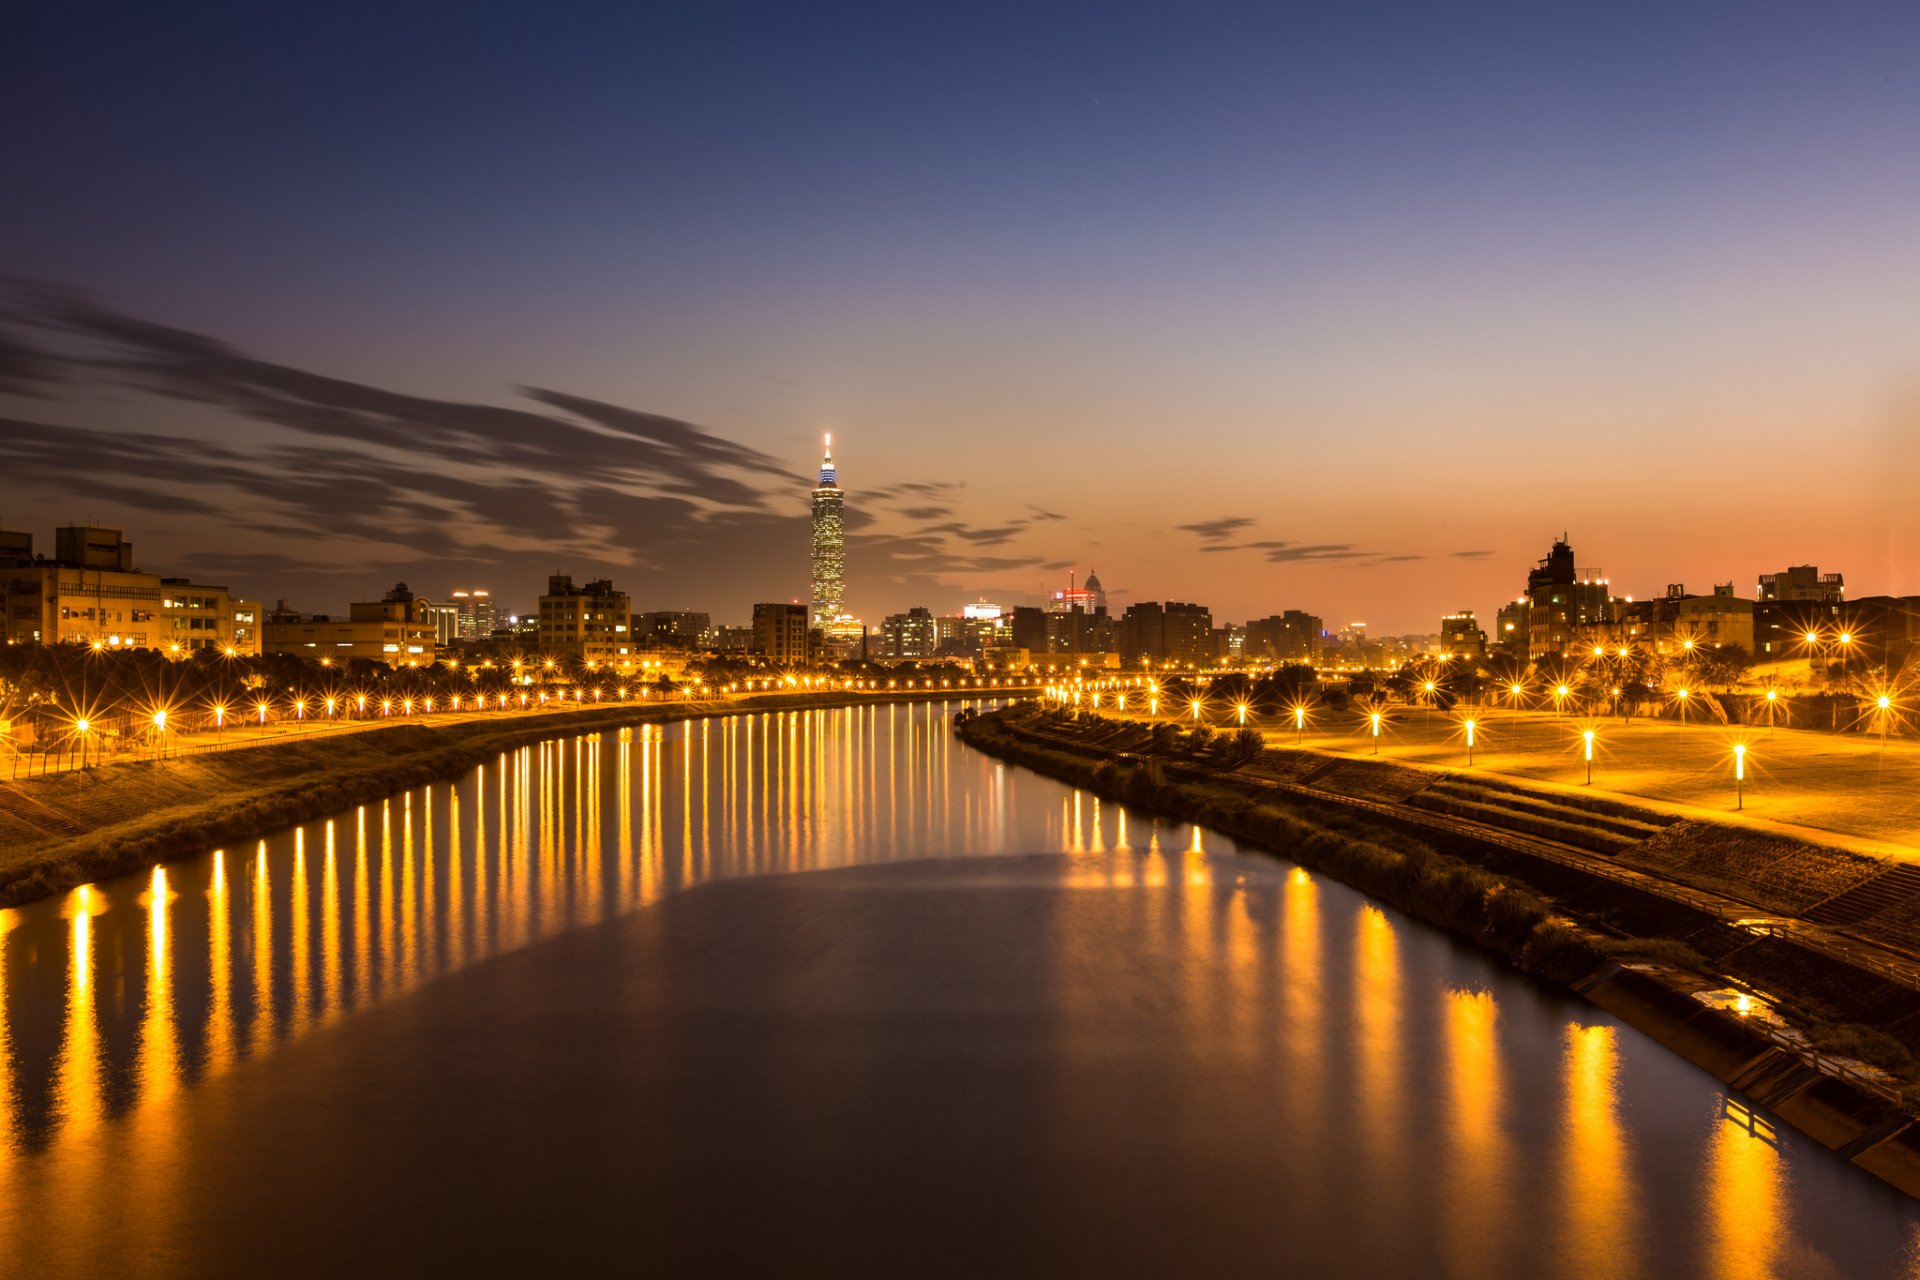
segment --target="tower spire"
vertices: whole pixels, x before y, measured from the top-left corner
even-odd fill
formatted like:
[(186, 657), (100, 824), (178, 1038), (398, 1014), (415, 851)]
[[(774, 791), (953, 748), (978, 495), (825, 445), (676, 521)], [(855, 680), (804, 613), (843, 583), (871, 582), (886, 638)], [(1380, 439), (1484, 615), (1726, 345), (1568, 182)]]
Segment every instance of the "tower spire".
[(831, 455), (831, 433), (826, 433), (824, 437), (823, 459), (820, 471), (820, 478), (819, 483), (822, 488), (837, 486), (837, 472)]

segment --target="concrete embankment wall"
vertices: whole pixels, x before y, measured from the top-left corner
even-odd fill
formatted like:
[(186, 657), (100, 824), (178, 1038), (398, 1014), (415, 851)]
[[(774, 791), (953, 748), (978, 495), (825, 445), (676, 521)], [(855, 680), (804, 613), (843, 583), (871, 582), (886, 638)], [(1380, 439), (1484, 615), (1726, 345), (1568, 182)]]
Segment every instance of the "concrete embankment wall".
[[(1577, 922), (1603, 917), (1611, 930), (1644, 928), (1649, 939), (1667, 938), (1676, 919), (1692, 928), (1712, 918), (1562, 863), (1483, 848), (1479, 852), (1416, 825), (1369, 812), (1363, 819), (1307, 797), (1237, 792), (1232, 774), (1202, 777), (1203, 770), (1120, 765), (1094, 748), (1068, 750), (1022, 738), (992, 717), (976, 717), (959, 725), (960, 736), (972, 746), (1109, 798), (1217, 830), (1329, 875), (1424, 921), (1469, 938), (1526, 972), (1576, 992), (1718, 1078), (1776, 1116), (1905, 1192), (1920, 1199), (1920, 1134), (1909, 1111), (1860, 1084), (1822, 1073), (1741, 1018), (1695, 999), (1679, 983), (1664, 980), (1658, 967), (1622, 964), (1616, 946)], [(1877, 974), (1854, 975), (1866, 987), (1884, 984)]]
[(536, 742), (638, 724), (876, 703), (963, 700), (994, 695), (901, 693), (771, 694), (717, 707), (630, 703), (534, 716), (441, 723), (422, 721), (157, 761), (118, 763), (99, 769), (0, 784), (0, 907), (19, 905), (81, 884), (200, 854), (216, 846), (259, 837), (415, 786), (454, 777), (501, 754)]

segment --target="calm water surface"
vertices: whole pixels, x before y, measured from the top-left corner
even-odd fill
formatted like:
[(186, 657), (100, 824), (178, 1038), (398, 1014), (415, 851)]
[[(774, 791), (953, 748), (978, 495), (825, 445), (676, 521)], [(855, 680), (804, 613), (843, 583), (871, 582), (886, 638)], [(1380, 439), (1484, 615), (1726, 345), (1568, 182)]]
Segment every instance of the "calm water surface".
[(0, 1275), (561, 1272), (600, 1264), (659, 1273), (1013, 1273), (1871, 1277), (1917, 1275), (1915, 1207), (1598, 1010), (1539, 988), (1343, 887), (1189, 826), (1160, 824), (971, 752), (950, 737), (951, 704), (754, 715), (558, 741), (268, 840), (0, 914)]

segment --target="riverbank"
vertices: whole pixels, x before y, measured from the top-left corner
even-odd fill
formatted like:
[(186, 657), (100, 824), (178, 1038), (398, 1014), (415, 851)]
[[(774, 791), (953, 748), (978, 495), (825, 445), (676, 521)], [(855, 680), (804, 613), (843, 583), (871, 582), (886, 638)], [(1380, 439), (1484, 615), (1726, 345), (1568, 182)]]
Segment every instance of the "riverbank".
[(0, 785), (0, 907), (15, 906), (91, 882), (200, 854), (217, 846), (258, 837), (414, 786), (450, 778), (505, 752), (545, 740), (624, 727), (731, 715), (930, 699), (929, 693), (762, 694), (717, 705), (622, 704), (548, 715), (438, 724), (423, 720), (343, 735), (273, 742), (238, 750), (113, 765)]
[(1442, 793), (1423, 808), (1409, 802), (1446, 780), (1437, 773), (1181, 733), (1027, 708), (961, 719), (957, 731), (968, 745), (1137, 808), (1197, 823), (1280, 854), (1482, 946), (1528, 974), (1582, 994), (1909, 1195), (1920, 1196), (1919, 1100), (1920, 994), (1899, 952), (1789, 916), (1771, 915), (1754, 897), (1818, 908), (1878, 882), (1890, 869), (1845, 851), (1770, 847), (1756, 855), (1747, 834), (1699, 822), (1645, 821), (1628, 806), (1527, 794), (1511, 787), (1501, 805)]

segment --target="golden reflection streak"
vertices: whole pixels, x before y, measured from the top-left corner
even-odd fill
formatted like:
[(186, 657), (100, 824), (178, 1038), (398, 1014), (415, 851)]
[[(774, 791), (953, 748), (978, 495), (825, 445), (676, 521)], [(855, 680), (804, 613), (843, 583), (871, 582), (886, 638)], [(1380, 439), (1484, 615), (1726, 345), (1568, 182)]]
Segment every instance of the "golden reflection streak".
[(1456, 990), (1446, 993), (1446, 1031), (1449, 1066), (1448, 1120), (1452, 1144), (1447, 1181), (1453, 1202), (1444, 1210), (1453, 1273), (1465, 1275), (1501, 1275), (1500, 1261), (1505, 1251), (1503, 1227), (1510, 1219), (1505, 1177), (1509, 1159), (1501, 1123), (1504, 1095), (1497, 1037), (1497, 1007), (1491, 991)]
[(356, 844), (353, 904), (355, 993), (354, 1002), (356, 1008), (364, 1008), (371, 1001), (372, 959), (370, 953), (371, 940), (370, 885), (369, 857), (365, 806), (360, 806), (356, 815)]
[(272, 953), (272, 929), (266, 842), (261, 840), (256, 849), (255, 873), (252, 897), (254, 990), (254, 1005), (249, 1034), (249, 1053), (258, 1055), (266, 1046), (273, 1032)]
[(1783, 1157), (1778, 1149), (1779, 1135), (1772, 1121), (1735, 1099), (1727, 1098), (1722, 1113), (1715, 1116), (1713, 1131), (1707, 1143), (1703, 1209), (1707, 1224), (1708, 1274), (1720, 1280), (1760, 1280), (1780, 1274), (1782, 1235), (1787, 1230)]
[(331, 819), (326, 823), (322, 894), (322, 956), (323, 972), (322, 1017), (329, 1020), (341, 1011), (343, 996), (339, 878), (336, 823)]
[(595, 734), (590, 746), (590, 767), (587, 773), (586, 788), (587, 813), (583, 829), (586, 847), (585, 886), (586, 894), (584, 919), (603, 920), (607, 918), (606, 896), (603, 892), (603, 846), (601, 793), (602, 777), (601, 738)]
[(1362, 905), (1354, 934), (1356, 987), (1354, 1005), (1358, 1043), (1358, 1088), (1363, 1136), (1375, 1177), (1393, 1176), (1403, 1166), (1400, 1064), (1402, 979), (1398, 938), (1392, 923), (1378, 907)]
[(467, 913), (464, 887), (465, 861), (460, 826), (461, 806), (458, 788), (450, 786), (448, 794), (448, 869), (447, 902), (442, 918), (446, 968), (449, 972), (463, 967), (467, 959), (464, 930)]
[(393, 901), (392, 895), (394, 846), (392, 827), (392, 806), (390, 798), (381, 802), (381, 835), (378, 898), (378, 941), (368, 959), (375, 974), (374, 985), (375, 995), (384, 994), (392, 984), (391, 967), (395, 950)]
[(617, 908), (624, 909), (632, 902), (633, 862), (634, 855), (632, 807), (633, 803), (631, 730), (622, 731), (617, 754), (617, 792), (616, 797), (617, 819)]
[(1565, 1089), (1567, 1101), (1566, 1138), (1563, 1154), (1566, 1183), (1560, 1199), (1570, 1219), (1563, 1246), (1576, 1274), (1588, 1276), (1630, 1277), (1641, 1273), (1633, 1248), (1639, 1237), (1637, 1207), (1632, 1201), (1632, 1186), (1627, 1167), (1627, 1143), (1619, 1112), (1618, 1082), (1619, 1054), (1615, 1027), (1571, 1024), (1566, 1028)]
[[(17, 922), (13, 909), (0, 908), (0, 1193), (9, 1186), (14, 1161), (18, 1106), (14, 1083), (14, 1068), (10, 1024), (7, 1016), (8, 1000), (8, 985), (6, 971), (7, 937)], [(0, 1194), (0, 1203), (5, 1203), (8, 1198)]]
[(291, 891), (290, 924), (291, 995), (289, 1004), (288, 1035), (296, 1036), (305, 1031), (311, 1008), (311, 977), (310, 918), (308, 908), (309, 885), (304, 846), (304, 828), (296, 830)]
[[(93, 1219), (101, 1213), (97, 1183), (101, 1146), (95, 1139), (105, 1120), (101, 1081), (103, 1067), (96, 1003), (93, 956), (93, 916), (102, 909), (97, 891), (83, 884), (69, 895), (67, 909), (72, 919), (69, 953), (68, 996), (64, 1036), (55, 1074), (52, 1106), (60, 1124), (48, 1178), (55, 1188), (51, 1200), (67, 1208), (58, 1230), (45, 1235), (42, 1242), (65, 1248), (81, 1247), (82, 1240), (93, 1233)], [(33, 1226), (44, 1233), (44, 1222)]]
[(445, 955), (443, 934), (445, 915), (437, 903), (435, 879), (437, 861), (433, 837), (433, 787), (429, 785), (422, 788), (422, 836), (420, 848), (420, 887), (413, 914), (418, 935), (415, 983), (438, 971)]
[(207, 1023), (207, 1076), (222, 1074), (235, 1059), (237, 1038), (232, 1005), (232, 974), (233, 956), (231, 935), (230, 898), (225, 869), (224, 851), (216, 850), (213, 855), (208, 893), (209, 927), (209, 1009)]
[(397, 970), (394, 980), (395, 991), (406, 991), (414, 985), (422, 968), (420, 952), (422, 943), (416, 884), (414, 824), (411, 791), (403, 794), (402, 813), (402, 836), (400, 850), (400, 877), (395, 915), (397, 919)]

